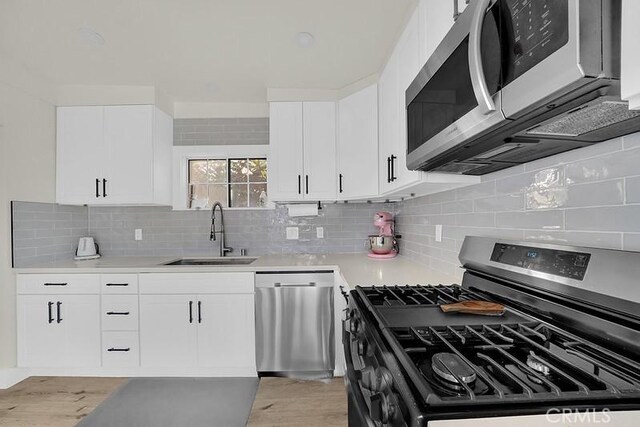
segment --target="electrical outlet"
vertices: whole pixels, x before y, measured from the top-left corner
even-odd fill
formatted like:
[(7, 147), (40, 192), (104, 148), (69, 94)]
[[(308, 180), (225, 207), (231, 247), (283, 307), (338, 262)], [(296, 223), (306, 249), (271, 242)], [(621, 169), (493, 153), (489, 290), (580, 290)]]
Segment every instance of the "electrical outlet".
[(437, 224), (435, 227), (435, 238), (436, 242), (442, 242), (442, 226), (441, 224)]
[(321, 239), (324, 238), (324, 228), (322, 227), (318, 227), (317, 226), (316, 231), (317, 238)]
[(134, 239), (137, 241), (141, 241), (142, 239), (142, 229), (135, 229), (134, 234)]
[(298, 227), (286, 227), (286, 239), (289, 240), (298, 240), (299, 238), (299, 231)]

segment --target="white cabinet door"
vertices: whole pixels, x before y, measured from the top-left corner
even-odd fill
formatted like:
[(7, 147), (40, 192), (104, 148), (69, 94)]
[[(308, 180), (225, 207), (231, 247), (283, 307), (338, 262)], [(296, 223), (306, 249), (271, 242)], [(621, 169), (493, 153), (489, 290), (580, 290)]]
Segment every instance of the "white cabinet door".
[(337, 145), (338, 155), (338, 195), (340, 199), (346, 200), (378, 196), (378, 86), (374, 84), (362, 90), (343, 99), (338, 102), (338, 141)]
[(311, 200), (336, 200), (336, 194), (336, 106), (335, 102), (303, 102), (304, 175), (305, 173), (303, 186), (304, 199)]
[(254, 294), (244, 294), (242, 295), (198, 295), (198, 365), (204, 367), (239, 368), (250, 370), (255, 370), (255, 343)]
[(393, 185), (390, 180), (391, 176), (390, 159), (395, 150), (399, 133), (399, 125), (398, 68), (397, 52), (394, 52), (388, 62), (382, 74), (378, 84), (379, 104), (379, 173), (380, 193), (384, 194), (393, 189)]
[(197, 298), (192, 295), (140, 295), (140, 345), (141, 367), (194, 367), (197, 363)]
[[(420, 23), (419, 27), (420, 41), (420, 62), (423, 66), (435, 50), (454, 23), (453, 16), (453, 5), (451, 1), (433, 0), (421, 0), (418, 7), (419, 19)], [(460, 11), (466, 9), (466, 2), (463, 0), (458, 0)]]
[(131, 106), (110, 106), (104, 107), (104, 141), (107, 152), (105, 159), (106, 195), (103, 195), (102, 202), (113, 204), (148, 203), (153, 201), (153, 112), (154, 107), (149, 105), (133, 105)]
[(630, 109), (640, 109), (640, 56), (638, 53), (637, 43), (640, 38), (640, 27), (637, 21), (640, 14), (640, 2), (632, 0), (622, 0), (621, 51), (621, 95), (623, 100), (628, 100)]
[(398, 53), (398, 90), (397, 94), (398, 110), (399, 134), (395, 141), (395, 147), (392, 152), (392, 188), (400, 188), (421, 180), (421, 172), (409, 171), (406, 166), (407, 144), (407, 131), (406, 98), (405, 92), (415, 78), (421, 67), (420, 59), (419, 26), (418, 11), (416, 11), (411, 18), (400, 39), (397, 47)]
[(26, 367), (98, 367), (101, 362), (100, 339), (100, 304), (99, 295), (18, 295), (18, 365)]
[(56, 201), (60, 203), (78, 204), (99, 202), (102, 198), (101, 182), (103, 175), (101, 159), (105, 157), (103, 138), (103, 107), (89, 106), (85, 107), (57, 107), (57, 134)]
[(48, 295), (18, 295), (17, 300), (17, 363), (19, 367), (63, 366), (65, 351), (63, 344), (65, 340), (65, 332), (55, 321), (56, 297)]
[(303, 199), (302, 182), (304, 177), (303, 164), (303, 108), (301, 102), (278, 102), (270, 104), (270, 145), (269, 168), (269, 198), (273, 201), (290, 201)]
[(64, 361), (64, 366), (79, 367), (96, 367), (101, 365), (100, 312), (100, 295), (65, 295), (58, 298), (56, 310), (57, 321), (62, 326), (65, 334), (64, 343), (65, 352)]

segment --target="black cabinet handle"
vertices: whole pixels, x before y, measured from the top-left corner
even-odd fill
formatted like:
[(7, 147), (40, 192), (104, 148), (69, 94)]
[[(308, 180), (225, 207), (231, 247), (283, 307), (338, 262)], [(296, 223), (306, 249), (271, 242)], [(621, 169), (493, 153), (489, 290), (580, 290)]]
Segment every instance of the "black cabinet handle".
[(387, 157), (387, 182), (390, 183), (391, 181), (391, 157)]
[(104, 179), (102, 181), (103, 194), (102, 197), (107, 197), (106, 186), (107, 181), (108, 180)]
[(105, 314), (110, 315), (119, 315), (126, 316), (130, 315), (130, 312), (126, 311), (127, 312), (118, 312), (110, 311)]
[(309, 194), (309, 176), (307, 175), (305, 175), (305, 190), (306, 194)]
[(45, 283), (42, 285), (47, 286), (66, 286), (69, 284), (67, 283)]
[(202, 323), (201, 308), (201, 301), (198, 301), (198, 323)]
[(298, 194), (301, 194), (301, 175), (298, 175)]
[(343, 193), (343, 175), (341, 174), (339, 174), (339, 193)]
[(398, 158), (394, 155), (391, 155), (390, 160), (391, 169), (390, 173), (391, 177), (391, 182), (395, 181), (397, 178), (395, 175), (395, 160)]
[(109, 352), (129, 352), (130, 350), (130, 348), (110, 348), (106, 350)]
[(127, 283), (106, 283), (106, 286), (111, 287), (117, 286), (120, 287), (125, 287), (130, 285)]
[(99, 198), (100, 196), (99, 191), (99, 187), (100, 181), (101, 180), (97, 179), (95, 181), (95, 192), (96, 198)]
[(61, 323), (62, 319), (63, 320), (61, 316), (61, 306), (62, 304), (59, 300), (56, 304), (57, 318), (57, 323)]
[(193, 312), (192, 314), (193, 306), (193, 301), (189, 301), (189, 323), (193, 323)]
[(48, 302), (48, 322), (49, 324), (53, 323), (54, 319), (53, 317), (52, 310), (53, 302)]

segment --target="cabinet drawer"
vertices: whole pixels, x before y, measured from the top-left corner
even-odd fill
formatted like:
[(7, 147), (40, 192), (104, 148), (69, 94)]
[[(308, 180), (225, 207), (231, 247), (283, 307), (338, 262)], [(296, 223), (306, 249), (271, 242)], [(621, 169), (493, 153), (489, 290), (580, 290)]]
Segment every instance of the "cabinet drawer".
[(140, 274), (139, 278), (141, 294), (231, 294), (254, 293), (254, 272), (217, 272), (215, 273), (152, 273)]
[(130, 367), (139, 366), (139, 338), (137, 332), (102, 332), (102, 365), (106, 367)]
[(138, 290), (138, 274), (102, 274), (100, 277), (100, 286), (103, 294), (137, 294)]
[(138, 330), (138, 295), (102, 295), (102, 331), (134, 331)]
[(17, 294), (24, 294), (99, 294), (99, 275), (95, 274), (19, 274), (17, 277)]

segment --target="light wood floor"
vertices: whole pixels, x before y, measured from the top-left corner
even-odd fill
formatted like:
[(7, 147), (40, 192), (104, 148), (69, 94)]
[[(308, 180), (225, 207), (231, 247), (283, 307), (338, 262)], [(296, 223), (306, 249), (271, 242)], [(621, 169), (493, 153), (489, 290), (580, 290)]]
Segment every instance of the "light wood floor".
[(283, 378), (262, 378), (252, 410), (248, 425), (252, 427), (281, 426), (347, 426), (347, 401), (345, 385), (343, 378), (335, 378), (327, 383), (316, 381), (305, 381)]
[[(123, 378), (56, 377), (31, 377), (6, 390), (0, 390), (0, 426), (24, 427), (67, 427), (74, 426), (127, 380)], [(347, 426), (347, 402), (343, 378), (336, 378), (326, 383), (318, 381), (304, 381), (282, 378), (262, 378), (249, 420), (249, 427), (284, 426)]]
[(6, 390), (0, 390), (0, 426), (59, 427), (75, 426), (79, 421), (101, 403), (109, 394), (127, 380), (123, 378), (64, 377), (31, 377)]

